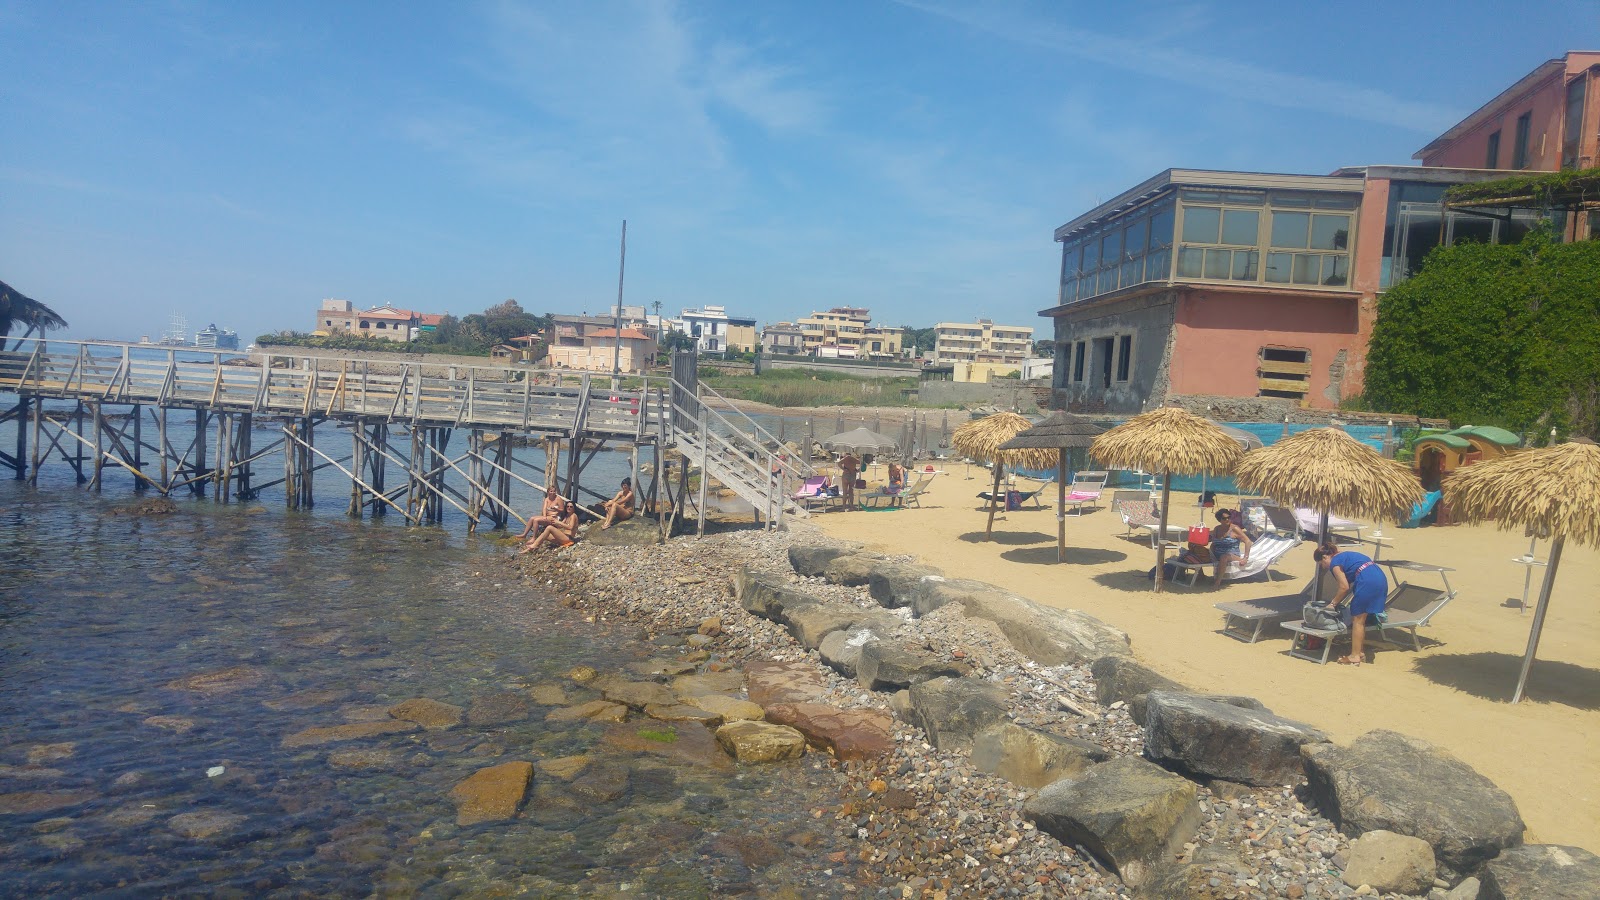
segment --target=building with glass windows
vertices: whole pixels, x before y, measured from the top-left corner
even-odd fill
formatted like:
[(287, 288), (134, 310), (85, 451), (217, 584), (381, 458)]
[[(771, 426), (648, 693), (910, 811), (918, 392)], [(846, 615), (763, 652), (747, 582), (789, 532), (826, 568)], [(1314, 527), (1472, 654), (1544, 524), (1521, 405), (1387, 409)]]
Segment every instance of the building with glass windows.
[(1462, 240), (1517, 241), (1538, 218), (1533, 211), (1501, 209), (1445, 210), (1442, 193), (1450, 185), (1503, 177), (1505, 172), (1441, 168), (1370, 166), (1342, 169), (1326, 176), (1170, 169), (1060, 226), (1054, 236), (1063, 245), (1058, 305), (1040, 312), (1054, 321), (1056, 356), (1053, 381), (1057, 405), (1071, 410), (1131, 413), (1181, 397), (1275, 398), (1297, 407), (1331, 408), (1360, 391), (1362, 367), (1380, 290), (1410, 275), (1432, 247)]

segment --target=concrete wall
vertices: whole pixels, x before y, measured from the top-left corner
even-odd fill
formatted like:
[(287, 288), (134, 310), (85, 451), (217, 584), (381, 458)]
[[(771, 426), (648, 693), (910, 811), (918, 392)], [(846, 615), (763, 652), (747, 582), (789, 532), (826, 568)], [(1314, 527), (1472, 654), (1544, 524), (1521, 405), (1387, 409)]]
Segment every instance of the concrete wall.
[[(1072, 411), (1093, 412), (1139, 413), (1147, 403), (1158, 405), (1167, 393), (1166, 363), (1172, 338), (1177, 290), (1170, 290), (1077, 310), (1055, 320), (1057, 360), (1052, 381), (1056, 404)], [(1116, 382), (1114, 369), (1112, 384), (1105, 386), (1103, 372), (1105, 348), (1097, 340), (1125, 334), (1133, 335), (1133, 353), (1128, 382)], [(1082, 382), (1073, 381), (1076, 363), (1065, 363), (1066, 348), (1080, 341), (1086, 341), (1089, 352)]]
[(999, 384), (964, 383), (949, 381), (924, 381), (918, 388), (918, 404), (924, 406), (993, 406), (1009, 410), (1014, 408), (1026, 413), (1037, 411), (1038, 405), (1032, 388), (1021, 382), (1015, 381)]
[(768, 354), (763, 358), (762, 369), (787, 369), (791, 368), (829, 371), (842, 373), (861, 378), (882, 378), (915, 377), (921, 373), (918, 367), (899, 366), (893, 367), (863, 362), (854, 362), (819, 360), (813, 360), (809, 358), (789, 359), (773, 354)]

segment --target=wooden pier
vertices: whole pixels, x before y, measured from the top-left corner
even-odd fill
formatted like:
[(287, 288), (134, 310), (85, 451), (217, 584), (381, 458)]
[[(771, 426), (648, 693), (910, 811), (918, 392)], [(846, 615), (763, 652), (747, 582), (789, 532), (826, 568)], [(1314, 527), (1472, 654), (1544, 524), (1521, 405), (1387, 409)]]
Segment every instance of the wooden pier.
[[(349, 515), (401, 516), (413, 524), (439, 523), (450, 508), (460, 512), (474, 529), (485, 522), (498, 529), (526, 523), (510, 501), (515, 482), (542, 494), (546, 483), (573, 500), (609, 497), (582, 485), (585, 468), (607, 446), (630, 449), (630, 471), (644, 506), (668, 532), (692, 507), (703, 532), (705, 497), (688, 491), (691, 465), (746, 499), (768, 526), (804, 512), (790, 497), (811, 469), (804, 460), (788, 458), (777, 439), (698, 381), (694, 353), (676, 354), (671, 376), (628, 376), (511, 366), (386, 361), (265, 351), (251, 354), (131, 343), (26, 340), (0, 353), (0, 424), (15, 424), (14, 449), (0, 449), (0, 465), (36, 484), (41, 467), (54, 457), (71, 465), (79, 482), (100, 490), (109, 471), (125, 471), (139, 490), (207, 496), (219, 503), (253, 499), (280, 485), (288, 508), (308, 508), (317, 502), (313, 475), (333, 467), (349, 481)], [(520, 457), (536, 446), (545, 453), (543, 469)], [(258, 445), (263, 421), (277, 427)]]

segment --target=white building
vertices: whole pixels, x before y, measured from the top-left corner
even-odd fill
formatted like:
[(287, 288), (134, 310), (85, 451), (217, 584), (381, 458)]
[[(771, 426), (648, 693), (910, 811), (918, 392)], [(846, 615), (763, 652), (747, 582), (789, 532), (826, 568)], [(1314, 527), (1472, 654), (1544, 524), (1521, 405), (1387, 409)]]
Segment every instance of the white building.
[(708, 305), (698, 309), (684, 309), (677, 320), (672, 323), (677, 329), (695, 338), (700, 353), (721, 353), (731, 349), (743, 352), (753, 352), (757, 340), (755, 331), (756, 319), (728, 315), (724, 306)]

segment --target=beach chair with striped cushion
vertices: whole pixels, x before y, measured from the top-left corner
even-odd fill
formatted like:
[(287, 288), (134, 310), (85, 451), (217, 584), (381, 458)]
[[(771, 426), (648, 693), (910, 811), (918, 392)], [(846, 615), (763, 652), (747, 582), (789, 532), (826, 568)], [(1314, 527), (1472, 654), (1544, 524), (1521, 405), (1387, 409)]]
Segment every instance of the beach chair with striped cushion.
[(1109, 473), (1105, 471), (1084, 471), (1076, 473), (1068, 489), (1066, 504), (1074, 509), (1077, 515), (1081, 515), (1084, 505), (1090, 505), (1097, 509), (1105, 486), (1109, 478)]

